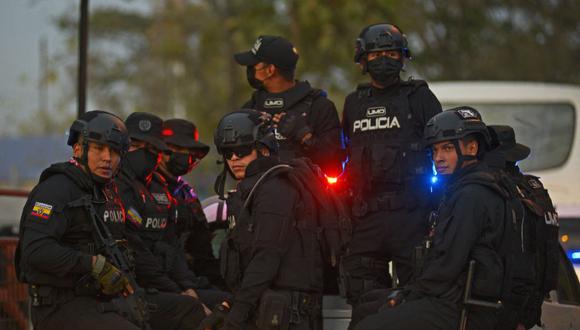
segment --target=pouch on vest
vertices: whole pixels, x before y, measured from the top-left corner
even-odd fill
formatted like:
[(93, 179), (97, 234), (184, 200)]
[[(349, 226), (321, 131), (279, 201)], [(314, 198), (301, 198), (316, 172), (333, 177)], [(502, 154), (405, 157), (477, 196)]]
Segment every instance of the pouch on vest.
[(256, 323), (257, 329), (269, 329), (284, 330), (289, 329), (290, 321), (291, 296), (290, 292), (268, 290), (261, 296)]
[(240, 253), (235, 246), (235, 243), (231, 237), (227, 237), (222, 243), (220, 250), (220, 272), (226, 284), (231, 288), (238, 288), (241, 280)]

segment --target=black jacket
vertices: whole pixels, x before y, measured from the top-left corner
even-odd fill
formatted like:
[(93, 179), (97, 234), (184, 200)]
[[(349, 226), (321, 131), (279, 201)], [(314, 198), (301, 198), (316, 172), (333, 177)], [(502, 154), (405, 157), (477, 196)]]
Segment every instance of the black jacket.
[[(287, 148), (295, 151), (291, 158), (308, 157), (316, 164), (320, 166), (323, 172), (331, 176), (336, 176), (342, 172), (342, 146), (340, 134), (340, 123), (335, 104), (327, 98), (325, 92), (312, 88), (307, 81), (297, 81), (295, 87), (280, 93), (270, 93), (264, 90), (259, 90), (253, 93), (251, 99), (241, 107), (266, 112), (272, 115), (283, 112), (296, 112), (305, 113), (307, 124), (311, 128), (313, 136), (307, 144), (299, 144), (293, 141), (279, 140), (282, 160), (290, 160), (282, 154)], [(279, 105), (272, 106), (267, 103), (274, 100), (283, 100)]]
[(136, 267), (136, 280), (142, 286), (148, 288), (155, 288), (161, 291), (179, 293), (186, 289), (174, 280), (170, 275), (164, 259), (156, 249), (161, 249), (165, 246), (167, 252), (171, 250), (164, 242), (168, 242), (168, 225), (172, 219), (170, 211), (171, 201), (167, 199), (167, 204), (158, 204), (165, 203), (161, 195), (155, 197), (144, 184), (135, 175), (126, 161), (117, 180), (120, 195), (126, 210), (127, 218), (126, 224), (128, 233), (132, 239), (134, 245), (138, 246), (135, 257)]
[(485, 164), (480, 163), (463, 168), (450, 179), (438, 212), (432, 247), (426, 257), (425, 261), (414, 282), (410, 285), (412, 297), (436, 297), (458, 303), (464, 290), (469, 260), (476, 260), (476, 278), (483, 280), (474, 284), (474, 293), (487, 297), (499, 297), (503, 278), (503, 266), (500, 251), (506, 220), (506, 196), (498, 185), (494, 176)]
[(72, 204), (82, 197), (89, 195), (98, 214), (107, 225), (113, 236), (117, 239), (123, 238), (124, 218), (123, 210), (114, 185), (97, 185), (74, 161), (55, 164), (42, 172), (38, 185), (31, 192), (23, 210), (20, 225), (20, 237), (16, 260), (17, 266), (20, 270), (19, 277), (22, 281), (32, 284), (71, 288), (79, 285), (80, 278), (91, 280), (92, 256), (104, 252), (99, 250), (99, 242), (95, 237), (91, 219), (86, 209), (82, 206)]
[(174, 178), (164, 176), (167, 181), (169, 191), (175, 200), (177, 212), (176, 231), (177, 238), (180, 244), (191, 259), (189, 265), (195, 274), (202, 276), (206, 276), (212, 283), (223, 285), (219, 271), (219, 261), (213, 256), (211, 241), (211, 235), (208, 223), (197, 195), (193, 188), (182, 177)]
[[(298, 228), (301, 203), (298, 191), (282, 176), (273, 175), (268, 177), (259, 185), (246, 209), (242, 208), (230, 225), (233, 226), (222, 248), (222, 265), (225, 269), (226, 279), (239, 278), (239, 282), (227, 281), (235, 293), (235, 301), (226, 323), (226, 327), (237, 327), (248, 320), (249, 315), (256, 309), (263, 293), (268, 289), (296, 291), (318, 294), (322, 292), (322, 257), (315, 231), (305, 232)], [(264, 172), (278, 163), (273, 157), (263, 157), (251, 162), (246, 171), (246, 177), (237, 186), (242, 205), (254, 185)], [(239, 270), (229, 268), (232, 264), (227, 263), (233, 259), (239, 260)], [(239, 277), (226, 275), (231, 272), (240, 271)]]

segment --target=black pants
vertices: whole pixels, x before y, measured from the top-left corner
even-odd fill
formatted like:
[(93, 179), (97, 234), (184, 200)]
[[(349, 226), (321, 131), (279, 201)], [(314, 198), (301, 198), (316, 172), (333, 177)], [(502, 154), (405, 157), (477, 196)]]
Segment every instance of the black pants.
[(56, 329), (54, 330), (67, 329), (75, 330), (78, 329), (89, 330), (110, 329), (135, 330), (139, 328), (128, 321), (115, 312), (101, 312), (97, 309), (101, 303), (95, 297), (75, 297), (64, 303), (40, 307), (33, 307), (31, 314), (34, 329), (41, 330)]
[(231, 293), (220, 290), (216, 288), (211, 288), (207, 289), (195, 289), (195, 290), (199, 297), (202, 303), (204, 303), (208, 308), (213, 309), (217, 305), (221, 303), (225, 300), (232, 301), (233, 297)]
[(343, 267), (349, 278), (349, 301), (356, 305), (359, 297), (364, 293), (370, 290), (391, 287), (391, 280), (386, 266), (389, 261), (394, 261), (399, 285), (405, 285), (411, 278), (413, 270), (413, 252), (415, 247), (420, 245), (426, 234), (429, 210), (425, 208), (418, 208), (412, 209), (402, 208), (397, 210), (387, 211), (379, 211), (368, 214), (357, 220), (350, 245), (347, 254), (344, 259)]
[[(393, 308), (386, 307), (383, 302), (376, 301), (371, 303), (361, 304), (355, 313), (353, 310), (353, 318), (352, 322), (357, 324), (351, 324), (351, 328), (358, 330), (413, 330), (418, 329), (431, 330), (453, 330), (458, 329), (459, 325), (461, 310), (460, 306), (456, 303), (450, 302), (442, 299), (426, 297), (416, 300), (406, 302)], [(477, 307), (477, 308), (471, 307), (468, 314), (467, 329), (472, 330), (487, 330), (495, 328), (497, 320), (497, 312), (493, 309)], [(356, 322), (362, 317), (364, 317), (360, 322)], [(371, 314), (365, 317), (364, 313)]]
[[(139, 328), (113, 311), (101, 312), (99, 308), (102, 302), (93, 297), (84, 296), (72, 298), (65, 302), (48, 306), (32, 308), (32, 320), (35, 329), (79, 329), (86, 330), (111, 329), (134, 330)], [(149, 323), (153, 329), (167, 330), (174, 329), (195, 329), (205, 316), (199, 301), (183, 294), (161, 293), (146, 294), (146, 300), (151, 306), (150, 318)]]
[(197, 327), (206, 316), (201, 305), (200, 301), (195, 299), (190, 296), (172, 293), (158, 292), (160, 293), (147, 294), (146, 300), (152, 305), (152, 310), (150, 314), (150, 324), (153, 329), (165, 330), (178, 329), (196, 329)]

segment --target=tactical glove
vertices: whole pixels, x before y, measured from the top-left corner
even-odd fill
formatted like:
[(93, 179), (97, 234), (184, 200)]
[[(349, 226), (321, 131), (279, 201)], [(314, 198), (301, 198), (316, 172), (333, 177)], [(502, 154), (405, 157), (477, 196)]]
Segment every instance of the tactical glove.
[(197, 330), (211, 330), (218, 329), (222, 327), (230, 309), (228, 302), (225, 301), (220, 304), (215, 306), (211, 314), (204, 319), (200, 324)]
[(308, 133), (312, 133), (311, 129), (308, 125), (306, 120), (306, 116), (302, 114), (292, 112), (294, 113), (287, 113), (283, 116), (278, 125), (278, 132), (282, 135), (288, 139), (301, 143), (303, 139)]
[(97, 255), (96, 260), (92, 268), (92, 275), (98, 282), (101, 288), (102, 293), (106, 295), (116, 295), (122, 292), (129, 284), (129, 280), (113, 265), (107, 261), (105, 257), (101, 255)]

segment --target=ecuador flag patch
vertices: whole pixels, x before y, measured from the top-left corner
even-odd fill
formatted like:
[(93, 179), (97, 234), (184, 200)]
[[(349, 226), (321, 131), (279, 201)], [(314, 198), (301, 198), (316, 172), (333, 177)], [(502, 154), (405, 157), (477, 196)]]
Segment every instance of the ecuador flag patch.
[(35, 202), (35, 203), (32, 210), (30, 215), (44, 219), (49, 219), (50, 216), (52, 212), (53, 206), (51, 205), (39, 202)]

